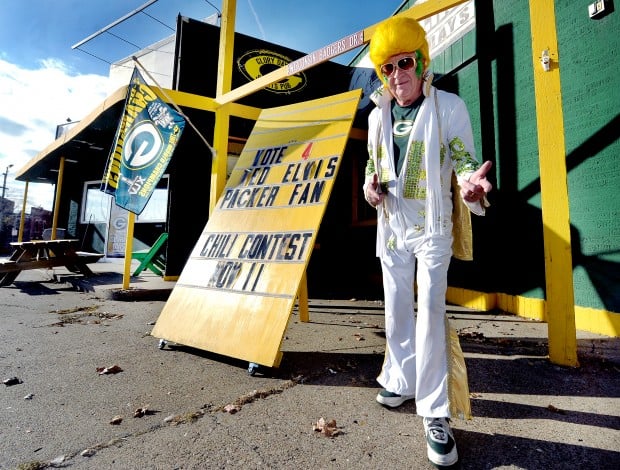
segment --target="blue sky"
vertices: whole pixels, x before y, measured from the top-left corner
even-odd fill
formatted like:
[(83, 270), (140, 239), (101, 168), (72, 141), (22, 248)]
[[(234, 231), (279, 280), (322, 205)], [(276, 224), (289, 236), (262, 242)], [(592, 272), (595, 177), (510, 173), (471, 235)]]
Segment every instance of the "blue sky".
[[(24, 184), (14, 180), (15, 172), (53, 141), (56, 126), (68, 118), (79, 120), (91, 111), (110, 91), (107, 78), (110, 63), (120, 60), (157, 41), (173, 34), (178, 13), (196, 19), (206, 18), (222, 10), (221, 0), (159, 0), (118, 26), (75, 49), (71, 47), (148, 2), (143, 0), (0, 0), (1, 11), (0, 18), (0, 179), (9, 165), (5, 197), (16, 201), (16, 209), (21, 209)], [(401, 4), (401, 0), (363, 2), (358, 0), (237, 0), (235, 31), (308, 53), (391, 16)], [(52, 186), (43, 184), (30, 184), (27, 204), (51, 209), (53, 199)], [(334, 60), (346, 63), (353, 53)]]

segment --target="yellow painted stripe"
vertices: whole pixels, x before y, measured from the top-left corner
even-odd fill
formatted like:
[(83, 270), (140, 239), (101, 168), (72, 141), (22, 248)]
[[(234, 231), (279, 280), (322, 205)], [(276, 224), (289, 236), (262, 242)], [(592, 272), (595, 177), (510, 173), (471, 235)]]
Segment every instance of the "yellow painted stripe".
[(587, 331), (612, 337), (620, 337), (620, 313), (615, 313), (607, 311), (581, 307), (576, 307), (575, 310), (576, 324), (576, 328), (581, 331)]
[(546, 316), (545, 301), (542, 299), (530, 298), (521, 296), (517, 296), (505, 294), (497, 294), (497, 308), (503, 311), (524, 317), (546, 322), (547, 320)]
[(481, 311), (489, 311), (496, 307), (496, 294), (490, 293), (484, 293), (461, 288), (448, 287), (446, 298), (449, 303)]
[[(486, 293), (460, 288), (449, 287), (446, 298), (449, 303), (481, 311), (489, 311), (495, 309), (522, 317), (544, 322), (547, 322), (546, 303), (543, 299), (529, 298), (515, 295)], [(576, 330), (585, 331), (616, 338), (620, 336), (620, 313), (597, 309), (575, 306)]]

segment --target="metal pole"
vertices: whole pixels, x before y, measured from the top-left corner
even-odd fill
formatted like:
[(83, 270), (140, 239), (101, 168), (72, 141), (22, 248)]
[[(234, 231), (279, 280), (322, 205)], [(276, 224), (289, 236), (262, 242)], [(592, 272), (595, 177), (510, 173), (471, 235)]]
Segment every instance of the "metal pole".
[(12, 164), (11, 164), (7, 166), (5, 171), (3, 174), (4, 178), (3, 180), (2, 195), (2, 199), (4, 199), (6, 191), (6, 182), (9, 169), (14, 165)]

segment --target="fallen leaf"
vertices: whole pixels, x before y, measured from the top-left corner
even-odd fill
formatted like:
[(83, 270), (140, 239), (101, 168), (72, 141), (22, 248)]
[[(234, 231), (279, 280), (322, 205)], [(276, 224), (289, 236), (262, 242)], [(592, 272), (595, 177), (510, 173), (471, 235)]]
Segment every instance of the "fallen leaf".
[(327, 422), (322, 416), (313, 426), (313, 431), (319, 432), (327, 437), (334, 437), (341, 433), (336, 424), (336, 421), (333, 419)]
[(137, 408), (134, 412), (133, 417), (136, 418), (140, 418), (148, 414), (150, 414), (150, 409), (149, 411), (148, 406), (143, 406), (145, 407)]
[(15, 377), (10, 377), (12, 378), (6, 379), (2, 382), (7, 386), (11, 386), (23, 383), (19, 378)]
[(118, 425), (122, 423), (123, 417), (119, 415), (115, 415), (110, 422), (110, 424), (114, 425)]
[(110, 367), (100, 367), (96, 368), (97, 371), (99, 375), (110, 374), (114, 374), (124, 371), (121, 367), (117, 365), (114, 365)]
[(562, 414), (566, 414), (566, 411), (558, 408), (550, 404), (547, 408), (551, 411), (557, 413)]

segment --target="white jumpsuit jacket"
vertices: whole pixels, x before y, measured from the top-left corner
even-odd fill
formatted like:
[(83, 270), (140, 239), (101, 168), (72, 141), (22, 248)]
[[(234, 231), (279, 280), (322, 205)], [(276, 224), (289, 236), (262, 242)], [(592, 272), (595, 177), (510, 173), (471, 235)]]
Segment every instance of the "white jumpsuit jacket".
[[(364, 192), (372, 181), (374, 173), (378, 174), (382, 192), (388, 193), (382, 204), (377, 207), (377, 255), (381, 261), (385, 299), (386, 354), (382, 369), (377, 381), (390, 392), (415, 398), (417, 414), (427, 417), (451, 417), (451, 405), (450, 356), (445, 299), (447, 284), (447, 273), (452, 253), (452, 174), (460, 181), (468, 178), (481, 165), (475, 158), (469, 114), (463, 101), (457, 95), (441, 91), (427, 85), (424, 91), (425, 96), (412, 127), (400, 175), (396, 176), (392, 138), (391, 94), (383, 87), (370, 96), (377, 105), (369, 117), (368, 152)], [(479, 202), (466, 204), (472, 212), (482, 215), (484, 210)], [(414, 316), (414, 282), (417, 278), (417, 312)]]

